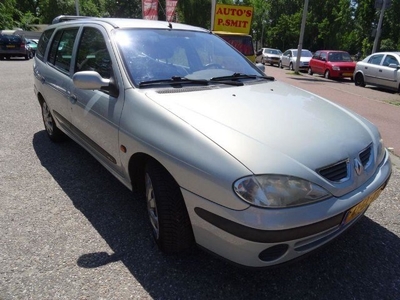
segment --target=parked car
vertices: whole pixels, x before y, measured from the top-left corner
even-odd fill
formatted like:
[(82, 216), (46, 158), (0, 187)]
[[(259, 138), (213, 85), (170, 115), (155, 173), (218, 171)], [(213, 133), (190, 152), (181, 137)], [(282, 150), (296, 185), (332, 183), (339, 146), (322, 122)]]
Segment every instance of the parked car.
[(354, 74), (354, 79), (355, 85), (363, 87), (366, 85), (371, 85), (388, 89), (396, 91), (400, 94), (400, 52), (378, 52), (368, 56), (361, 61), (357, 62)]
[(27, 46), (31, 49), (33, 55), (35, 55), (37, 49), (37, 45), (38, 41), (33, 39), (26, 39)]
[(280, 58), (282, 54), (281, 50), (277, 49), (269, 48), (262, 48), (256, 52), (256, 63), (268, 64), (272, 66), (273, 65), (279, 65)]
[(13, 34), (9, 35), (5, 34), (0, 34), (0, 60), (3, 60), (4, 58), (9, 59), (13, 57), (22, 57), (28, 60), (33, 57), (32, 51), (27, 44), (26, 39), (22, 36)]
[(309, 64), (308, 73), (310, 75), (316, 74), (323, 75), (326, 79), (337, 78), (353, 78), (353, 75), (356, 63), (352, 59), (349, 53), (344, 51), (332, 50), (320, 50), (315, 52)]
[[(286, 67), (290, 69), (290, 70), (294, 70), (297, 59), (297, 55), (298, 51), (297, 49), (287, 49), (281, 56), (279, 66), (281, 68)], [(312, 57), (312, 53), (310, 51), (306, 49), (302, 49), (299, 65), (299, 70), (303, 71), (307, 71), (309, 66), (309, 61), (310, 61)]]
[(154, 238), (160, 250), (169, 253), (178, 253), (189, 249), (196, 244), (235, 263), (252, 267), (266, 267), (287, 262), (318, 248), (340, 235), (357, 222), (385, 187), (391, 174), (390, 157), (375, 126), (364, 118), (327, 100), (269, 77), (222, 39), (204, 29), (182, 24), (148, 20), (101, 18), (82, 18), (48, 26), (40, 38), (33, 66), (34, 88), (48, 137), (53, 141), (60, 141), (67, 135), (83, 147), (127, 187), (143, 193)]

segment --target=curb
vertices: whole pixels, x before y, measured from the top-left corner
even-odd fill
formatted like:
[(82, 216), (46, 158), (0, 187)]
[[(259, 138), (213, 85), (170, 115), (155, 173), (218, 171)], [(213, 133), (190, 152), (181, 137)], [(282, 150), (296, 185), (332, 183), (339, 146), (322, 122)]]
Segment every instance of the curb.
[(400, 169), (400, 157), (397, 156), (389, 151), (390, 156), (392, 164), (396, 167)]

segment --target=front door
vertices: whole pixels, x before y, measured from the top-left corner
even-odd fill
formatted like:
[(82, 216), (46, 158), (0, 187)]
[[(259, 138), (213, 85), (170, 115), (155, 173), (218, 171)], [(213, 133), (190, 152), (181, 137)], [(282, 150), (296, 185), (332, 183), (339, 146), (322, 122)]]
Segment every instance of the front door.
[[(72, 129), (77, 137), (86, 148), (109, 168), (117, 176), (122, 174), (119, 155), (120, 148), (118, 143), (119, 125), (120, 118), (123, 105), (123, 91), (120, 91), (119, 96), (113, 94), (106, 90), (85, 90), (79, 89), (73, 86), (71, 92), (73, 99), (71, 102), (71, 117)], [(77, 49), (74, 72), (85, 71), (97, 71), (104, 79), (111, 79), (115, 82), (121, 81), (116, 78), (117, 73), (116, 62), (114, 57), (109, 53), (113, 53), (105, 41), (107, 34), (103, 28), (94, 26), (92, 27), (87, 26), (83, 28)]]

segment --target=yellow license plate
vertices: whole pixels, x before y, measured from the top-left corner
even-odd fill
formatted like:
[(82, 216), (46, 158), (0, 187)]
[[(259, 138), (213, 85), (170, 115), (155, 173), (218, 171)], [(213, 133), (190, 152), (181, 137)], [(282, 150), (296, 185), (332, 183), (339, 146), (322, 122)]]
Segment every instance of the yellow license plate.
[(373, 201), (377, 199), (382, 191), (382, 188), (380, 188), (374, 192), (359, 203), (348, 211), (344, 219), (343, 224), (347, 224), (362, 213)]
[(6, 48), (15, 48), (15, 45), (7, 45)]
[(353, 73), (343, 73), (343, 76), (349, 76), (347, 77), (353, 76)]

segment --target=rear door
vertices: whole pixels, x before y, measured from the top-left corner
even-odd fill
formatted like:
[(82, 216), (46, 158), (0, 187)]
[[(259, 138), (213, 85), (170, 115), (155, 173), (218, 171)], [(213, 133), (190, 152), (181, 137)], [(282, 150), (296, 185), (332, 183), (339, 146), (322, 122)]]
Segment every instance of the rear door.
[(365, 83), (373, 85), (379, 85), (380, 81), (379, 77), (381, 76), (379, 71), (382, 67), (381, 68), (381, 63), (384, 56), (384, 54), (375, 54), (377, 55), (372, 55), (369, 59), (367, 64), (365, 64), (362, 68), (363, 73), (364, 71), (364, 79)]
[(65, 28), (61, 28), (55, 32), (54, 36), (51, 42), (47, 60), (43, 62), (44, 66), (36, 69), (36, 75), (42, 82), (42, 92), (45, 100), (52, 111), (53, 117), (56, 118), (60, 126), (66, 130), (70, 130), (70, 89), (72, 85), (71, 72), (71, 59), (73, 50), (79, 27)]

